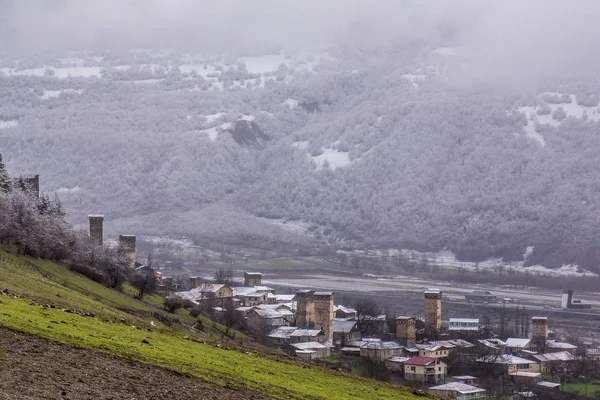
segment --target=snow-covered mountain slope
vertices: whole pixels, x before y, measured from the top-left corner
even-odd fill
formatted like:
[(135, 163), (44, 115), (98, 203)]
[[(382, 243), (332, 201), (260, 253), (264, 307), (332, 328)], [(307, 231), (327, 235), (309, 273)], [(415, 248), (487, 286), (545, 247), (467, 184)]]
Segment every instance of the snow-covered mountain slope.
[[(508, 261), (522, 261), (524, 248), (534, 248), (526, 263), (556, 267), (573, 264), (597, 269), (600, 196), (597, 161), (600, 157), (599, 84), (586, 77), (540, 81), (526, 89), (462, 80), (469, 65), (469, 51), (431, 44), (418, 51), (413, 48), (368, 54), (338, 48), (298, 54), (281, 51), (267, 54), (211, 55), (163, 51), (104, 52), (46, 56), (33, 60), (0, 60), (0, 149), (12, 174), (41, 172), (43, 191), (57, 192), (70, 211), (73, 223), (84, 223), (89, 212), (104, 212), (115, 229), (147, 233), (178, 233), (238, 240), (314, 244), (323, 242), (433, 251), (448, 249), (465, 261), (501, 257)], [(287, 220), (307, 229), (287, 229)]]

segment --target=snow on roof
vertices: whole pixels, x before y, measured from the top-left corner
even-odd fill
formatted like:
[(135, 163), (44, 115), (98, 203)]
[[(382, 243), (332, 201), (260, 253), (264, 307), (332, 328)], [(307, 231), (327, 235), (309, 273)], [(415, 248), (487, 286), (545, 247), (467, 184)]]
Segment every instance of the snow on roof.
[(450, 318), (449, 321), (451, 323), (469, 323), (473, 324), (473, 323), (477, 324), (479, 323), (479, 319), (477, 318)]
[(253, 312), (257, 313), (260, 317), (265, 318), (270, 318), (268, 319), (275, 318), (282, 318), (287, 315), (277, 310), (265, 309), (254, 308), (254, 309), (249, 312)]
[(425, 290), (424, 293), (441, 293), (440, 289), (438, 288), (429, 288)]
[(457, 392), (461, 394), (468, 394), (483, 393), (487, 391), (481, 388), (466, 384), (458, 382), (452, 382), (436, 386), (430, 387), (429, 390), (434, 391), (453, 391)]
[(231, 288), (233, 292), (233, 296), (244, 296), (248, 294), (252, 293), (256, 291), (253, 287), (231, 287)]
[(322, 291), (324, 292), (314, 292), (314, 295), (317, 296), (332, 296), (334, 293), (330, 291), (328, 292)]
[(275, 297), (276, 301), (286, 302), (290, 302), (294, 300), (295, 295), (276, 294)]
[(281, 338), (286, 339), (290, 338), (291, 333), (295, 331), (298, 328), (294, 327), (293, 327), (284, 326), (273, 329), (270, 333), (269, 331), (268, 337), (275, 338)]
[(553, 382), (547, 381), (541, 381), (536, 384), (538, 386), (549, 388), (555, 388), (560, 386), (560, 383)]
[(540, 362), (559, 361), (570, 361), (576, 358), (570, 353), (566, 351), (560, 351), (562, 352), (550, 353), (540, 354), (530, 355), (535, 359)]
[(412, 357), (408, 357), (396, 356), (386, 360), (386, 361), (398, 363), (404, 363), (410, 359)]
[(509, 376), (518, 376), (532, 378), (536, 378), (542, 375), (538, 372), (533, 372), (520, 370), (516, 370), (514, 371), (509, 372)]
[(506, 346), (506, 342), (503, 341), (499, 339), (495, 339), (493, 338), (491, 339), (484, 339), (478, 340), (479, 343), (487, 347), (489, 347), (495, 349), (500, 349), (502, 345), (503, 346)]
[(317, 342), (301, 342), (303, 343), (298, 343), (292, 344), (293, 347), (300, 350), (316, 350), (325, 349), (329, 347)]
[(462, 380), (468, 380), (479, 379), (479, 378), (469, 375), (459, 375), (461, 376), (456, 376), (452, 377), (453, 379)]
[(517, 364), (537, 364), (537, 362), (526, 359), (508, 354), (504, 354), (500, 355), (493, 355), (481, 357), (476, 360), (477, 362), (481, 362), (497, 364), (504, 364), (508, 365)]
[(267, 286), (254, 286), (254, 289), (257, 291), (261, 292), (268, 291), (272, 291), (276, 290), (272, 288)]
[(322, 330), (316, 329), (306, 329), (296, 328), (295, 330), (290, 333), (290, 337), (304, 337), (306, 336), (311, 337), (315, 337), (319, 335), (319, 334), (323, 334)]
[(573, 345), (569, 343), (563, 342), (558, 342), (553, 340), (549, 340), (551, 341), (548, 341), (547, 346), (549, 348), (570, 349), (577, 349), (577, 346)]
[(373, 349), (398, 349), (403, 347), (397, 342), (395, 341), (380, 341), (378, 342), (367, 342), (360, 348)]
[(505, 343), (507, 347), (516, 348), (523, 348), (527, 347), (530, 343), (532, 339), (526, 338), (508, 338)]
[(438, 359), (433, 357), (415, 356), (414, 356), (405, 362), (405, 365), (421, 365), (426, 366), (436, 362)]
[[(448, 349), (448, 347), (441, 345), (433, 345), (429, 344), (425, 345), (421, 344), (417, 344), (416, 346), (419, 350), (432, 351), (437, 351), (441, 349)], [(452, 348), (456, 346), (451, 346)]]
[(533, 322), (534, 320), (538, 321), (547, 321), (548, 319), (548, 317), (545, 317), (535, 316), (531, 318)]
[(104, 214), (90, 214), (89, 213), (88, 218), (104, 218)]
[(339, 332), (348, 333), (352, 331), (352, 330), (356, 325), (356, 321), (349, 321), (335, 320), (334, 318), (333, 323), (333, 332)]
[(494, 296), (490, 291), (474, 290), (468, 295), (475, 296), (483, 296), (487, 297), (490, 296)]
[(357, 313), (356, 309), (344, 307), (343, 305), (335, 305), (334, 308), (334, 312), (340, 311), (346, 314), (348, 314)]
[(245, 272), (245, 275), (249, 275), (262, 276), (262, 273), (258, 272)]

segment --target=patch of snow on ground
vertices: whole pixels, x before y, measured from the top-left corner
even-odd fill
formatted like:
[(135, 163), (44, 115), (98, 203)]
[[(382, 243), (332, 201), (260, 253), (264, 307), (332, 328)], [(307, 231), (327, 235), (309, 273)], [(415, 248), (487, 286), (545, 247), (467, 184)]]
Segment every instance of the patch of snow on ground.
[(246, 65), (246, 70), (251, 73), (261, 74), (276, 71), (278, 70), (280, 65), (283, 64), (289, 66), (290, 61), (280, 54), (272, 54), (268, 55), (252, 56), (238, 58), (237, 61), (242, 62)]
[[(538, 106), (522, 106), (518, 108), (518, 111), (524, 114), (527, 119), (527, 125), (524, 129), (527, 136), (538, 141), (544, 146), (545, 141), (542, 135), (536, 129), (536, 123), (556, 127), (560, 126), (561, 122), (553, 118), (553, 114), (557, 109), (562, 108), (567, 118), (572, 117), (582, 119), (585, 113), (590, 121), (600, 121), (600, 107), (588, 107), (577, 104), (575, 95), (569, 94), (570, 103), (557, 103), (559, 104), (547, 103), (551, 111), (549, 114), (541, 115), (537, 115)], [(540, 95), (550, 94), (561, 95), (560, 93), (547, 92)]]
[(290, 98), (288, 98), (282, 103), (286, 105), (291, 109), (292, 109), (298, 106), (299, 102), (297, 100)]
[(456, 47), (439, 47), (431, 51), (442, 56), (447, 57), (456, 57), (462, 54), (463, 52), (462, 48)]
[(71, 188), (61, 187), (55, 192), (64, 194), (75, 193), (81, 190), (82, 189), (78, 186), (80, 185), (77, 185)]
[(292, 147), (294, 147), (300, 149), (306, 149), (308, 146), (308, 141), (297, 141), (292, 143)]
[(324, 168), (327, 163), (332, 170), (334, 170), (337, 168), (346, 166), (350, 164), (351, 162), (348, 152), (344, 152), (328, 148), (324, 148), (322, 154), (317, 156), (309, 156), (316, 164), (316, 169), (318, 170)]
[(223, 112), (219, 112), (217, 113), (206, 115), (203, 117), (205, 118), (207, 123), (211, 124), (212, 123), (224, 115), (226, 114)]
[(419, 85), (418, 82), (422, 82), (426, 80), (426, 75), (418, 74), (404, 74), (403, 73), (402, 78), (409, 80), (416, 89)]
[[(542, 274), (554, 276), (597, 276), (597, 274), (584, 270), (580, 270), (577, 265), (564, 265), (557, 269), (552, 269), (541, 265), (529, 266), (525, 267), (525, 261), (504, 262), (499, 258), (490, 259), (479, 262), (471, 262), (458, 260), (453, 252), (448, 250), (444, 250), (436, 252), (420, 252), (413, 250), (401, 249), (388, 249), (384, 251), (389, 255), (393, 256), (397, 255), (415, 261), (423, 261), (430, 265), (436, 265), (441, 267), (454, 268), (462, 268), (473, 271), (486, 269), (497, 270), (504, 268), (505, 270), (512, 269), (522, 272), (527, 272), (535, 274)], [(524, 252), (524, 257), (528, 257), (533, 251), (533, 246), (527, 246)], [(375, 256), (380, 257), (384, 252), (379, 250)]]
[(206, 133), (211, 141), (215, 141), (217, 139), (219, 132), (219, 131), (218, 127), (213, 127), (211, 128), (200, 130), (200, 132), (205, 133)]
[(57, 68), (51, 67), (46, 67), (26, 69), (19, 70), (12, 68), (5, 67), (0, 69), (3, 72), (7, 75), (14, 75), (21, 76), (25, 75), (38, 76), (44, 76), (46, 71), (53, 71), (55, 77), (62, 79), (66, 78), (70, 76), (75, 77), (90, 77), (95, 76), (100, 77), (101, 67), (61, 67)]
[(5, 129), (17, 127), (19, 124), (17, 120), (0, 120), (0, 129)]
[(83, 90), (67, 89), (63, 89), (65, 90), (44, 90), (43, 94), (40, 97), (40, 99), (45, 100), (52, 98), (54, 98), (59, 97), (61, 93), (76, 93), (80, 94), (83, 93)]

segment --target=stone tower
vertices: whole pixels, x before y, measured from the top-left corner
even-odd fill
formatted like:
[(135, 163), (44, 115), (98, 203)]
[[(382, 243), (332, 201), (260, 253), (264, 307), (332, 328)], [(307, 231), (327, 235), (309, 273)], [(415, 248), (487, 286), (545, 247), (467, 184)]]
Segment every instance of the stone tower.
[(136, 235), (119, 235), (119, 248), (130, 260), (130, 266), (129, 266), (131, 270), (135, 269), (136, 257)]
[(94, 245), (99, 246), (103, 246), (103, 229), (104, 215), (98, 214), (89, 214), (89, 225), (90, 237)]
[(333, 329), (334, 307), (334, 292), (314, 292), (314, 298), (315, 329), (322, 329), (328, 341), (333, 341)]
[(441, 328), (441, 308), (442, 292), (438, 289), (429, 289), (424, 292), (425, 304), (425, 328), (426, 332), (430, 334), (435, 333)]
[(548, 342), (548, 317), (532, 317), (532, 340), (540, 353), (544, 353)]
[(304, 328), (313, 328), (315, 325), (315, 313), (314, 292), (309, 290), (302, 290), (297, 292), (295, 296), (296, 302), (296, 323), (297, 327)]
[(246, 272), (244, 275), (244, 285), (245, 287), (249, 287), (260, 286), (262, 282), (262, 273), (254, 272)]
[(405, 342), (408, 347), (414, 347), (416, 343), (416, 317), (411, 317), (401, 316), (396, 318), (396, 335), (398, 340)]

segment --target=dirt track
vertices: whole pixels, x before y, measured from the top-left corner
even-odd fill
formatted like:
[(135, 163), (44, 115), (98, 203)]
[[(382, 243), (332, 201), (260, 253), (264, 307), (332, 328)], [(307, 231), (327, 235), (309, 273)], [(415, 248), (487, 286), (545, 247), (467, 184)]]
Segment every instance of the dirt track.
[(0, 400), (68, 399), (77, 400), (85, 399), (104, 400), (138, 399), (151, 400), (173, 399), (178, 400), (223, 399), (264, 399), (264, 397), (245, 390), (241, 391), (223, 388), (198, 379), (163, 369), (100, 353), (59, 344), (43, 339), (0, 328)]

